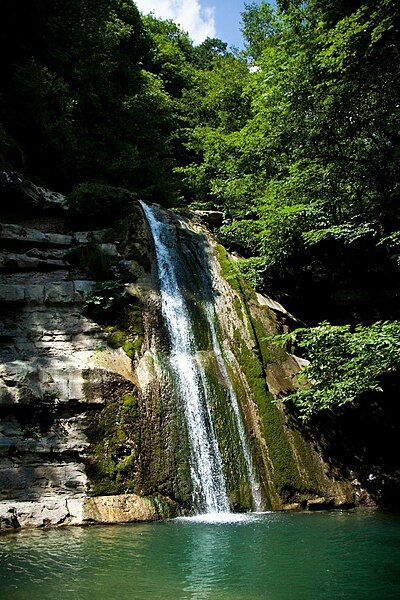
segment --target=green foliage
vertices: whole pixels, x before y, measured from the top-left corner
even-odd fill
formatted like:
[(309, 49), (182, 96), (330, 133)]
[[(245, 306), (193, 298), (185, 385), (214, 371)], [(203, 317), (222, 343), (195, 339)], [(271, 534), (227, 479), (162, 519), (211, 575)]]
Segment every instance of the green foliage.
[(247, 53), (254, 59), (260, 58), (269, 38), (276, 33), (274, 25), (274, 12), (270, 3), (263, 0), (259, 3), (245, 3), (245, 10), (242, 16), (243, 17), (242, 32), (247, 43)]
[(378, 245), (386, 250), (392, 260), (396, 262), (396, 263), (400, 268), (400, 231), (395, 231), (391, 234), (381, 239)]
[(377, 233), (372, 224), (366, 223), (344, 223), (340, 225), (334, 225), (330, 227), (309, 231), (303, 234), (304, 241), (308, 245), (313, 245), (329, 239), (339, 241), (345, 244), (351, 244), (360, 240), (368, 236), (373, 236)]
[(116, 312), (118, 308), (122, 308), (125, 294), (125, 289), (123, 284), (115, 281), (104, 281), (96, 284), (84, 302), (83, 310), (92, 318), (101, 322), (105, 321), (110, 318)]
[(136, 197), (133, 193), (125, 189), (110, 186), (97, 182), (79, 184), (67, 197), (66, 202), (71, 218), (82, 226), (84, 225), (93, 229), (97, 226), (102, 225), (110, 225), (122, 216), (127, 213)]
[(305, 352), (310, 362), (298, 377), (299, 389), (285, 399), (292, 400), (299, 410), (302, 418), (308, 418), (320, 410), (334, 409), (355, 400), (367, 392), (383, 390), (380, 384), (381, 376), (400, 369), (400, 321), (378, 322), (370, 326), (356, 326), (353, 331), (349, 325), (333, 326), (326, 322), (314, 328), (302, 328), (279, 337), (281, 344), (294, 343)]
[(181, 121), (178, 99), (183, 88), (190, 86), (195, 51), (188, 37), (174, 23), (141, 17), (134, 3), (123, 0), (72, 0), (65, 3), (44, 1), (32, 3), (17, 0), (5, 6), (2, 15), (2, 41), (8, 52), (9, 60), (4, 71), (0, 104), (4, 129), (9, 140), (14, 140), (19, 152), (14, 152), (8, 144), (2, 147), (2, 159), (15, 168), (21, 168), (43, 179), (47, 184), (66, 191), (81, 181), (98, 180), (109, 184), (123, 186), (140, 193), (142, 197), (152, 197), (166, 201), (177, 193), (177, 182), (171, 174), (180, 156)]
[(191, 91), (191, 103), (197, 107), (187, 146), (194, 152), (194, 160), (182, 170), (198, 202), (204, 200), (226, 212), (228, 220), (221, 230), (221, 241), (247, 258), (259, 256), (265, 269), (255, 280), (260, 287), (271, 284), (293, 295), (310, 285), (310, 272), (318, 273), (318, 284), (347, 279), (348, 287), (356, 279), (366, 287), (377, 272), (392, 274), (396, 262), (385, 260), (380, 243), (399, 229), (398, 186), (400, 163), (399, 143), (400, 53), (398, 39), (399, 5), (393, 0), (338, 2), (323, 0), (279, 2), (275, 10), (266, 2), (247, 4), (243, 16), (243, 31), (247, 40), (247, 54), (257, 68), (253, 73), (241, 57), (218, 58), (218, 67), (205, 74), (207, 81)]
[(244, 280), (250, 283), (250, 284), (254, 289), (260, 286), (263, 276), (265, 269), (265, 259), (261, 257), (253, 257), (246, 259), (239, 259), (237, 262), (237, 266), (240, 273)]

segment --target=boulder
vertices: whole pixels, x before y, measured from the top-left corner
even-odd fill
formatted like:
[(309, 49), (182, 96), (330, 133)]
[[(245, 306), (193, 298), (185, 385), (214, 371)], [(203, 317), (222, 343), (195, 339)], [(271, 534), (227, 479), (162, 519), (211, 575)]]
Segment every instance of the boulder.
[(215, 227), (219, 227), (222, 225), (225, 218), (225, 214), (221, 211), (213, 210), (195, 210), (194, 213), (197, 217), (199, 217), (202, 222), (212, 228)]
[(315, 498), (309, 499), (306, 506), (307, 510), (328, 510), (334, 508), (334, 498), (317, 497)]
[(83, 521), (106, 524), (134, 522), (139, 521), (153, 521), (159, 518), (154, 502), (148, 498), (140, 497), (134, 494), (124, 494), (115, 496), (103, 496), (88, 498), (84, 501), (83, 512)]
[(290, 504), (285, 504), (282, 506), (282, 510), (287, 511), (294, 511), (302, 509), (300, 503), (288, 503)]
[(17, 172), (13, 171), (0, 171), (0, 192), (2, 196), (1, 214), (20, 214), (22, 211), (24, 215), (36, 214), (40, 211), (45, 211), (48, 213), (59, 213), (63, 211), (65, 197), (61, 194), (41, 187), (36, 185)]
[(21, 527), (16, 514), (15, 508), (6, 506), (2, 509), (0, 505), (0, 532), (4, 530), (13, 530), (17, 529)]
[(67, 505), (66, 498), (44, 497), (37, 501), (25, 502), (0, 502), (0, 530), (23, 528), (36, 528), (50, 526), (58, 526), (69, 523), (69, 510)]

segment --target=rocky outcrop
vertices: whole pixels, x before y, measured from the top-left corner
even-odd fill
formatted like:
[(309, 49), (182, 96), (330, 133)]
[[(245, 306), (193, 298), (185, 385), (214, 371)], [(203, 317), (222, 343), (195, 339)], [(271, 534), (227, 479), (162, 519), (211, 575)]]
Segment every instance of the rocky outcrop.
[(109, 403), (136, 392), (136, 380), (131, 359), (119, 344), (108, 344), (108, 327), (95, 321), (83, 311), (83, 306), (98, 284), (73, 256), (94, 252), (99, 261), (105, 255), (111, 278), (120, 276), (120, 263), (129, 263), (128, 257), (119, 254), (117, 233), (110, 230), (74, 231), (65, 212), (63, 197), (35, 185), (16, 173), (1, 174), (0, 189), (2, 193), (2, 222), (0, 226), (0, 304), (2, 312), (0, 327), (0, 520), (5, 527), (18, 527), (73, 524), (99, 520), (107, 522), (154, 518), (155, 509), (150, 510), (148, 502), (129, 495), (123, 500), (88, 501), (93, 486), (88, 468), (95, 447), (87, 430)]
[(220, 227), (223, 223), (225, 218), (225, 214), (221, 211), (213, 210), (195, 210), (193, 214), (203, 223), (207, 226), (213, 229), (213, 228)]
[(121, 494), (119, 495), (88, 497), (42, 497), (40, 501), (0, 502), (0, 532), (25, 528), (56, 527), (75, 525), (104, 524), (112, 524), (148, 521), (154, 521), (175, 515), (176, 507), (171, 503), (163, 503), (157, 499), (142, 497), (132, 494)]
[(332, 471), (319, 450), (308, 438), (299, 421), (287, 412), (279, 399), (293, 390), (293, 381), (305, 362), (277, 347), (269, 341), (268, 337), (285, 331), (296, 323), (296, 319), (278, 303), (263, 295), (255, 293), (240, 276), (227, 252), (204, 231), (209, 241), (214, 284), (216, 292), (216, 311), (219, 327), (219, 332), (226, 354), (230, 359), (233, 379), (244, 416), (267, 508), (277, 509), (322, 508), (321, 497), (333, 499), (325, 502), (325, 509), (370, 501), (368, 495), (362, 492), (347, 477)]
[(37, 213), (56, 213), (62, 210), (65, 198), (63, 195), (36, 185), (19, 173), (12, 171), (0, 171), (0, 194), (2, 198), (2, 211), (5, 212), (15, 213), (16, 205), (24, 216)]

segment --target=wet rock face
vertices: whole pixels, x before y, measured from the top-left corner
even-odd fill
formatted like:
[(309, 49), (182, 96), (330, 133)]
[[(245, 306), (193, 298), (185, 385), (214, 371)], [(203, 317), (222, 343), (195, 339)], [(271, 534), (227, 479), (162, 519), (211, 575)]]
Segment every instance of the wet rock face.
[(350, 479), (332, 472), (320, 449), (310, 441), (299, 421), (276, 400), (293, 390), (293, 378), (301, 368), (300, 360), (271, 344), (267, 337), (284, 331), (296, 320), (281, 305), (269, 298), (256, 294), (240, 276), (224, 248), (217, 247), (210, 238), (210, 244), (214, 249), (213, 272), (220, 336), (227, 355), (231, 357), (232, 372), (246, 423), (252, 449), (259, 473), (264, 498), (268, 508), (283, 509), (307, 508), (307, 501), (310, 501), (310, 510), (322, 508), (324, 502), (328, 507), (353, 506), (355, 501), (362, 504), (366, 499), (360, 497)]
[[(62, 211), (62, 199), (10, 174), (7, 194), (15, 193), (13, 206), (0, 225), (0, 448), (0, 529), (156, 519), (191, 507), (191, 486), (188, 438), (182, 408), (172, 391), (171, 374), (164, 361), (170, 345), (161, 312), (148, 233), (141, 213), (121, 224), (121, 230), (74, 231)], [(271, 405), (271, 399), (290, 389), (292, 375), (300, 368), (294, 356), (273, 356), (259, 342), (293, 317), (270, 299), (245, 295), (230, 273), (225, 273), (212, 253), (213, 243), (211, 239), (202, 250), (210, 255), (216, 304), (218, 334), (238, 396), (267, 506), (277, 508), (317, 507), (322, 498), (335, 498), (335, 506), (344, 506), (353, 500), (345, 488), (328, 477), (321, 457), (289, 425), (281, 409)], [(96, 293), (102, 302), (98, 287), (104, 280), (89, 275), (85, 265), (103, 259), (108, 278), (127, 280), (123, 293), (133, 298), (120, 323), (91, 318), (82, 308)], [(185, 291), (194, 316), (195, 335), (200, 349), (199, 356), (216, 391), (222, 386), (209, 364), (210, 337), (205, 336), (198, 294), (190, 274)], [(213, 403), (223, 451), (231, 436), (226, 425), (225, 396)], [(248, 508), (246, 486), (230, 499), (233, 507)], [(231, 465), (239, 465), (236, 455), (226, 453), (224, 460)], [(242, 476), (232, 468), (229, 475), (234, 483)], [(200, 277), (198, 261), (192, 270)], [(35, 209), (35, 219), (27, 218)]]

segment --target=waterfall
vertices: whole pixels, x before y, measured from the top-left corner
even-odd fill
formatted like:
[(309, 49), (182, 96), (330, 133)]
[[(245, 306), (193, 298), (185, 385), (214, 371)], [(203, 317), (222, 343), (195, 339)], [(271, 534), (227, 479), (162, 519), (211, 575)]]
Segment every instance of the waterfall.
[(262, 511), (263, 505), (259, 482), (258, 482), (250, 451), (248, 445), (244, 425), (240, 411), (238, 400), (235, 391), (228, 373), (215, 327), (215, 313), (214, 308), (207, 305), (207, 316), (212, 338), (213, 349), (221, 374), (225, 381), (232, 408), (234, 413), (236, 423), (243, 455), (246, 465), (248, 478), (253, 497), (254, 507), (256, 511)]
[[(199, 513), (220, 513), (229, 512), (229, 504), (222, 460), (211, 412), (211, 394), (204, 369), (197, 357), (196, 342), (189, 310), (180, 277), (183, 267), (176, 226), (170, 223), (164, 212), (156, 207), (141, 202), (154, 241), (158, 274), (162, 314), (168, 331), (170, 342), (170, 364), (174, 377), (177, 394), (182, 403), (186, 421), (191, 452), (189, 459), (193, 491), (193, 504)], [(256, 510), (261, 509), (261, 497), (247, 441), (237, 398), (225, 364), (215, 325), (215, 312), (213, 302), (205, 300), (206, 316), (214, 354), (221, 375), (225, 383), (235, 419), (244, 460)]]

